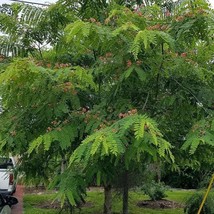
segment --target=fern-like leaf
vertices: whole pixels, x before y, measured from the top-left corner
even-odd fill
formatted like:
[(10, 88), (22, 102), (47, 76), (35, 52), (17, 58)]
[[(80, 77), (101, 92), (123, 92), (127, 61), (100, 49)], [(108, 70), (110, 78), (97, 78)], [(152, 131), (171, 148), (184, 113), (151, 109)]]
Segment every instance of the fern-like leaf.
[[(172, 155), (170, 151), (171, 145), (166, 141), (162, 140), (162, 136), (154, 121), (146, 116), (144, 115), (132, 115), (124, 118), (116, 122), (111, 126), (100, 130), (93, 134), (87, 137), (77, 149), (73, 153), (70, 160), (70, 164), (74, 164), (76, 162), (84, 162), (86, 165), (97, 158), (102, 159), (105, 157), (114, 157), (114, 161), (118, 157), (122, 157), (123, 154), (127, 157), (126, 164), (130, 162), (132, 159), (136, 159), (136, 155), (140, 156), (139, 150), (142, 154), (147, 151), (148, 153), (156, 158), (158, 154), (162, 158), (168, 155), (172, 159)], [(134, 138), (130, 139), (130, 133), (133, 133)], [(116, 162), (113, 163), (116, 164)]]
[(132, 45), (131, 48), (130, 52), (133, 54), (135, 59), (136, 59), (142, 48), (142, 46), (143, 44), (146, 51), (150, 46), (151, 44), (156, 45), (158, 45), (159, 40), (161, 40), (161, 43), (166, 43), (172, 48), (174, 48), (174, 41), (170, 35), (164, 32), (160, 31), (146, 30), (146, 29), (138, 32), (137, 35), (136, 35)]

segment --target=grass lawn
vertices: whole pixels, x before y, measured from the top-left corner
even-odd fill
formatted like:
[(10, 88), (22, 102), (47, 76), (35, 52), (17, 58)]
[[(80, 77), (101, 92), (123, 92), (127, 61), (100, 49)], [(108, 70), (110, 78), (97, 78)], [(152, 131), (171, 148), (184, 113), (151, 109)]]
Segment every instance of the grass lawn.
[[(43, 194), (39, 195), (35, 194), (26, 194), (24, 197), (24, 213), (27, 214), (50, 214), (48, 213), (54, 214), (58, 214), (59, 210), (40, 208), (37, 207), (45, 202), (51, 203), (54, 197), (54, 194)], [(184, 210), (180, 208), (178, 209), (147, 209), (136, 206), (137, 202), (148, 199), (148, 197), (144, 195), (140, 192), (136, 192), (130, 191), (129, 202), (129, 206), (130, 214), (143, 214), (141, 213), (150, 214), (182, 214)], [(89, 207), (82, 207), (81, 214), (102, 214), (103, 198), (103, 192), (97, 191), (90, 191), (87, 196), (86, 201), (92, 205)], [(172, 200), (178, 202), (184, 203), (187, 198), (193, 193), (193, 191), (185, 190), (172, 190), (167, 192), (168, 197), (166, 199)], [(119, 214), (122, 209), (122, 201), (120, 196), (114, 196), (113, 201), (113, 205), (112, 209), (115, 213)], [(66, 212), (62, 212), (62, 214), (66, 214)]]

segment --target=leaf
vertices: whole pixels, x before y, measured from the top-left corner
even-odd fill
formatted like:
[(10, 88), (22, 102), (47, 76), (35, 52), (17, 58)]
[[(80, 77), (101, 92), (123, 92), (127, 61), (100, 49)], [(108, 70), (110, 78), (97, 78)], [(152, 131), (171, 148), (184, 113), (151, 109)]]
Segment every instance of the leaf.
[(145, 81), (147, 77), (147, 76), (144, 70), (136, 66), (135, 69), (136, 73), (137, 72), (139, 78), (142, 82), (146, 82)]
[(50, 135), (49, 134), (45, 134), (43, 137), (44, 147), (45, 151), (48, 151), (51, 145), (52, 141), (52, 139)]
[(154, 31), (156, 32), (156, 36), (162, 39), (163, 41), (164, 42), (168, 44), (171, 49), (174, 49), (175, 47), (175, 41), (168, 33), (161, 31)]
[(125, 32), (129, 30), (129, 31), (133, 30), (131, 31), (138, 31), (139, 29), (137, 26), (130, 22), (128, 22), (124, 24), (112, 32), (113, 37), (117, 36), (125, 31)]
[(151, 44), (156, 44), (157, 42), (156, 37), (156, 33), (155, 35), (154, 31), (142, 30), (143, 31), (139, 31), (135, 37), (134, 41), (131, 47), (131, 53), (133, 53), (135, 59), (137, 59), (138, 53), (140, 52), (141, 48), (141, 44), (143, 41), (143, 44), (146, 50), (147, 48), (148, 50), (148, 46)]
[(6, 139), (2, 140), (0, 142), (0, 150), (2, 150), (2, 149), (6, 144), (7, 143)]
[(97, 136), (95, 139), (93, 144), (92, 145), (90, 153), (92, 156), (95, 155), (95, 154), (98, 150), (100, 147), (101, 143), (103, 139), (103, 138), (102, 134), (101, 136)]
[(38, 138), (31, 142), (28, 150), (28, 154), (30, 154), (36, 149), (43, 143), (43, 138), (44, 137), (40, 136)]
[(190, 154), (194, 154), (199, 145), (201, 141), (200, 139), (196, 138), (192, 138), (188, 140), (191, 140), (191, 143), (189, 152)]
[(194, 124), (194, 125), (187, 135), (186, 137), (187, 139), (182, 146), (181, 149), (186, 150), (190, 149), (189, 150), (189, 154), (194, 154), (200, 145), (209, 145), (214, 146), (214, 134), (212, 130), (212, 121), (213, 121), (212, 117), (210, 118), (203, 119)]
[(171, 161), (174, 162), (174, 156), (172, 154), (170, 149), (173, 147), (170, 145), (170, 143), (163, 139), (159, 138), (158, 140), (160, 141), (159, 146), (159, 151), (158, 151), (161, 157), (164, 157), (168, 155)]
[(144, 136), (145, 127), (146, 121), (143, 119), (141, 120), (140, 121), (135, 123), (134, 128), (135, 134), (135, 138), (138, 140), (143, 138)]
[[(170, 151), (170, 145), (167, 141), (161, 140), (162, 136), (154, 121), (145, 115), (131, 115), (119, 120), (109, 127), (100, 130), (88, 136), (82, 143), (74, 152), (71, 156), (70, 160), (70, 164), (81, 162), (87, 164), (84, 166), (90, 165), (92, 160), (98, 162), (102, 160), (106, 157), (110, 158), (114, 157), (116, 158), (114, 164), (116, 164), (118, 160), (118, 157), (122, 157), (124, 154), (127, 159), (125, 164), (129, 164), (131, 160), (139, 161), (140, 156), (145, 152), (152, 156), (155, 160), (158, 155), (162, 158), (167, 158), (168, 155), (172, 159), (173, 157)], [(111, 132), (116, 129), (118, 132)], [(139, 151), (143, 152), (140, 155)], [(129, 137), (132, 136), (132, 138)]]
[(106, 143), (105, 138), (102, 142), (103, 151), (104, 151), (102, 155), (108, 155), (109, 153), (109, 148), (107, 142)]
[[(139, 31), (135, 37), (135, 38), (131, 47), (130, 51), (134, 56), (135, 59), (137, 59), (140, 52), (142, 48), (142, 43), (144, 46), (145, 50), (149, 49), (150, 45), (152, 44), (156, 46), (157, 44), (158, 46), (158, 40), (160, 39), (163, 41), (161, 42), (167, 43), (170, 47), (174, 49), (174, 41), (171, 36), (167, 33), (161, 31), (145, 30)], [(161, 44), (160, 42), (159, 44)]]
[(132, 66), (126, 70), (123, 74), (122, 76), (125, 80), (126, 79), (130, 76), (134, 69), (134, 66)]
[(211, 131), (214, 131), (214, 120), (212, 120), (211, 125)]
[(76, 205), (72, 191), (68, 191), (67, 193), (68, 199), (71, 205), (74, 206)]
[(61, 200), (61, 208), (62, 208), (65, 202), (66, 197), (65, 194), (61, 193), (60, 202)]

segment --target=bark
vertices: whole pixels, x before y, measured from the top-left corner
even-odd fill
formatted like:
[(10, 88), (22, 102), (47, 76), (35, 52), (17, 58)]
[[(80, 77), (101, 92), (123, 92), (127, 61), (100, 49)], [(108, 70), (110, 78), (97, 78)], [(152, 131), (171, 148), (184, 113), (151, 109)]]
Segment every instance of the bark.
[(157, 165), (157, 178), (159, 184), (161, 181), (161, 167), (159, 162)]
[(129, 187), (128, 174), (128, 170), (126, 170), (124, 174), (124, 178), (123, 189), (123, 214), (128, 214), (128, 195)]
[(112, 191), (111, 193), (112, 188), (111, 185), (106, 185), (108, 186), (104, 186), (104, 198), (105, 196), (104, 201), (104, 212), (102, 213), (107, 214), (112, 214)]
[(63, 159), (61, 161), (61, 174), (63, 174), (66, 168), (66, 161), (67, 160)]

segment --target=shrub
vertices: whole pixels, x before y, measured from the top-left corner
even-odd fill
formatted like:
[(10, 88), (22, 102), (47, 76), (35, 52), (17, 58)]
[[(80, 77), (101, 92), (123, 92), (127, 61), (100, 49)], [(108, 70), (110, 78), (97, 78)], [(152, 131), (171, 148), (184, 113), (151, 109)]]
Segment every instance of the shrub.
[(146, 184), (142, 186), (142, 189), (145, 194), (149, 196), (151, 200), (158, 200), (162, 199), (167, 196), (165, 193), (167, 189), (165, 185), (162, 183), (157, 183), (154, 181), (151, 182)]
[[(204, 195), (205, 194), (199, 193), (194, 193), (186, 202), (186, 204), (184, 209), (184, 213), (187, 214), (193, 214), (197, 213), (202, 202)], [(214, 212), (214, 200), (213, 196), (209, 195), (201, 211), (201, 214), (213, 214)]]

